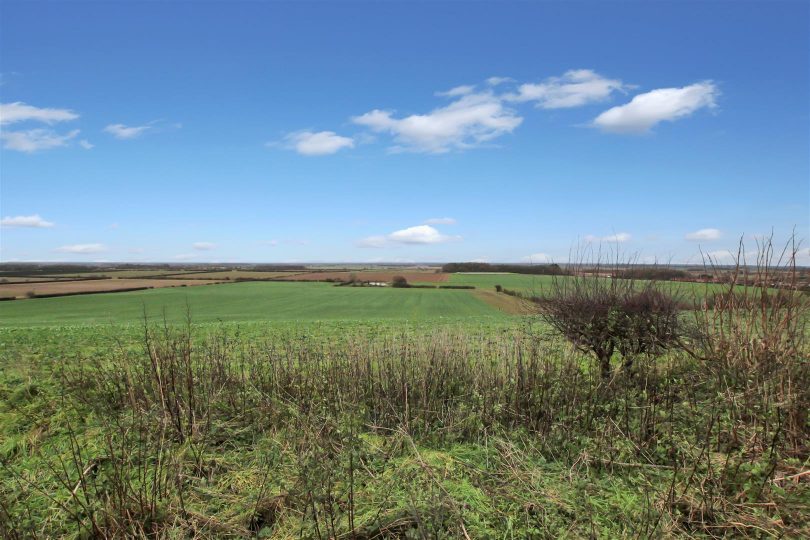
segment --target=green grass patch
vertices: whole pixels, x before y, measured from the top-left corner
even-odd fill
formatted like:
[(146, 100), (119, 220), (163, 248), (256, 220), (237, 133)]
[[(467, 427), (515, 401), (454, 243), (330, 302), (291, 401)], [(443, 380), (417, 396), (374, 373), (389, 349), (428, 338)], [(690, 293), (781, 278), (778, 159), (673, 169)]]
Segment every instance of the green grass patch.
[(77, 296), (58, 298), (34, 299), (5, 302), (0, 305), (0, 326), (20, 326), (131, 323), (141, 321), (145, 310), (150, 316), (165, 316), (171, 322), (185, 319), (187, 305), (196, 322), (221, 321), (282, 321), (401, 319), (418, 320), (432, 317), (505, 316), (465, 290), (371, 288), (338, 287), (322, 283), (290, 283), (250, 282), (242, 283)]

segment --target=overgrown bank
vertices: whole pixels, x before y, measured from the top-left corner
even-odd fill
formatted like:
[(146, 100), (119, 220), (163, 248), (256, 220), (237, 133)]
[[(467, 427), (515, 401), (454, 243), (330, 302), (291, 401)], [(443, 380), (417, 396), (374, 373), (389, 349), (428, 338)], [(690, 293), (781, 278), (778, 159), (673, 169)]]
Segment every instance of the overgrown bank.
[(681, 352), (635, 362), (633, 370), (616, 369), (608, 379), (588, 360), (542, 326), (497, 326), (484, 331), (456, 326), (414, 328), (406, 332), (393, 324), (337, 333), (323, 327), (311, 332), (244, 331), (236, 327), (151, 327), (135, 342), (123, 336), (115, 347), (92, 334), (46, 343), (47, 330), (17, 330), (4, 336), (2, 387), (2, 484), (0, 518), (5, 536), (151, 536), (355, 538), (456, 538), (593, 536), (610, 537), (685, 535), (807, 536), (808, 532), (808, 392), (810, 376), (805, 349), (755, 370), (733, 356), (696, 358)]

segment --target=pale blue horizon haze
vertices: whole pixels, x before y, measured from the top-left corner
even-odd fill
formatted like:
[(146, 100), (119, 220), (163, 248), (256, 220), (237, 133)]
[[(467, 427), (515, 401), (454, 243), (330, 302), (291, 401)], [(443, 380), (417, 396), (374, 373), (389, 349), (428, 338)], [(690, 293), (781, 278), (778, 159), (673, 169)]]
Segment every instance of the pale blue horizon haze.
[[(243, 262), (326, 262), (567, 261), (571, 250), (586, 244), (619, 250), (642, 261), (699, 262), (701, 250), (723, 261), (742, 235), (749, 244), (772, 231), (779, 242), (792, 232), (810, 242), (810, 3), (804, 2), (298, 2), (28, 2), (0, 1), (0, 261)], [(810, 264), (806, 243), (798, 262)]]

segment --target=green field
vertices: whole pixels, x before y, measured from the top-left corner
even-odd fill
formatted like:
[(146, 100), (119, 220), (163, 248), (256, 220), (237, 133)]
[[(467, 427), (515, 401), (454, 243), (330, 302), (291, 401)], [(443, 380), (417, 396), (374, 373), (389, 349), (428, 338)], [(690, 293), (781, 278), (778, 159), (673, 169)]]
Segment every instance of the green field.
[[(493, 290), (496, 285), (500, 285), (504, 288), (533, 296), (542, 296), (553, 284), (554, 277), (547, 275), (536, 275), (505, 273), (455, 273), (450, 276), (449, 283), (455, 285), (470, 285), (480, 289), (486, 289)], [(702, 283), (688, 282), (676, 282), (661, 282), (662, 286), (677, 291), (682, 294), (691, 295), (695, 294), (699, 296), (704, 295), (707, 289), (707, 285)], [(708, 290), (718, 292), (727, 290), (726, 286), (719, 284), (709, 284)], [(566, 279), (564, 276), (558, 279)], [(643, 279), (638, 281), (643, 283)]]
[(504, 288), (530, 294), (540, 294), (543, 287), (547, 287), (551, 285), (553, 280), (552, 276), (540, 275), (533, 275), (506, 273), (483, 273), (479, 274), (457, 273), (450, 276), (449, 283), (455, 285), (471, 285), (477, 288), (493, 290), (496, 285), (500, 285)]
[(420, 319), (438, 317), (459, 317), (489, 315), (497, 317), (504, 315), (464, 290), (370, 288), (338, 287), (324, 283), (247, 282), (241, 283), (147, 290), (122, 293), (97, 294), (0, 302), (0, 326), (25, 326), (124, 323), (133, 323), (142, 320), (145, 308), (150, 317), (162, 317), (164, 310), (169, 321), (184, 320), (188, 304), (194, 321), (246, 321), (402, 319)]

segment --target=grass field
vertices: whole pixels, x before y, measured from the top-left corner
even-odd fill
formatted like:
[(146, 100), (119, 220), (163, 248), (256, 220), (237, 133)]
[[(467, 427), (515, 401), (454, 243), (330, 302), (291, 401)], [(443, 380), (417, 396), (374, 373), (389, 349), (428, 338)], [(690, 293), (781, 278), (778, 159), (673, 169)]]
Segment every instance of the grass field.
[(183, 320), (187, 301), (196, 322), (214, 321), (366, 319), (417, 319), (433, 317), (458, 317), (488, 315), (501, 316), (500, 312), (464, 290), (369, 288), (357, 287), (338, 287), (324, 283), (247, 282), (194, 287), (146, 290), (122, 293), (35, 299), (0, 303), (0, 326), (119, 323), (133, 323), (142, 319), (144, 309), (153, 316), (161, 315), (164, 309), (169, 320)]
[(500, 285), (504, 288), (521, 292), (527, 294), (540, 294), (541, 290), (544, 286), (549, 286), (552, 282), (552, 276), (503, 273), (456, 273), (450, 274), (449, 283), (455, 285), (468, 285), (483, 289), (494, 290), (496, 285)]
[[(549, 290), (553, 283), (555, 277), (547, 275), (535, 275), (508, 273), (454, 273), (449, 275), (449, 283), (456, 285), (467, 285), (474, 286), (479, 289), (494, 290), (495, 285), (500, 285), (504, 288), (532, 296), (543, 296)], [(720, 284), (707, 284), (692, 282), (662, 282), (662, 286), (689, 296), (695, 295), (701, 297), (708, 291), (718, 292), (724, 290), (724, 286)], [(564, 281), (565, 277), (559, 277)]]
[(353, 275), (358, 281), (374, 281), (390, 283), (395, 276), (404, 276), (409, 283), (433, 283), (446, 281), (448, 274), (431, 271), (394, 270), (377, 270), (371, 271), (367, 270), (349, 271), (308, 272), (291, 276), (290, 279), (297, 281), (301, 280), (312, 281), (336, 280), (349, 281)]

